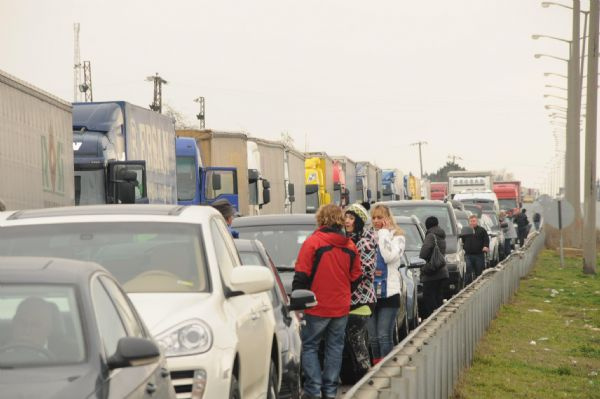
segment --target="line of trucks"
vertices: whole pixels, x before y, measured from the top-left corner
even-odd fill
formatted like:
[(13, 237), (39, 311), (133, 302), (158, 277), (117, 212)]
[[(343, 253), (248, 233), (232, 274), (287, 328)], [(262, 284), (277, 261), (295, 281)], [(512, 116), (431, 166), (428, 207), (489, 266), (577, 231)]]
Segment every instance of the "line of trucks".
[(396, 169), (381, 169), (369, 162), (356, 162), (344, 156), (330, 156), (323, 152), (303, 153), (280, 142), (252, 137), (246, 134), (205, 130), (176, 130), (172, 120), (165, 116), (124, 101), (117, 101), (70, 104), (0, 70), (0, 196), (8, 209), (26, 209), (73, 205), (125, 203), (177, 203), (185, 205), (209, 204), (220, 199), (227, 199), (241, 215), (288, 213), (314, 213), (321, 205), (333, 202), (342, 205), (357, 202), (373, 203), (382, 200), (430, 198), (430, 184), (410, 174), (406, 175)]

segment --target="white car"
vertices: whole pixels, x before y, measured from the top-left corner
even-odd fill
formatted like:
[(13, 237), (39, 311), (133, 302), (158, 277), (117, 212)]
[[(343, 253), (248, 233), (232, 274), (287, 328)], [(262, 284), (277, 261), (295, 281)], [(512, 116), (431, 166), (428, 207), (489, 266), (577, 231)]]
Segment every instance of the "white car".
[(271, 271), (263, 266), (242, 266), (232, 239), (220, 214), (211, 207), (187, 207), (172, 205), (113, 205), (57, 208), (0, 213), (0, 255), (50, 256), (97, 262), (110, 271), (121, 283), (165, 354), (178, 398), (256, 398), (275, 397), (281, 380), (280, 355), (277, 345), (274, 314), (267, 291), (273, 287), (274, 281)]

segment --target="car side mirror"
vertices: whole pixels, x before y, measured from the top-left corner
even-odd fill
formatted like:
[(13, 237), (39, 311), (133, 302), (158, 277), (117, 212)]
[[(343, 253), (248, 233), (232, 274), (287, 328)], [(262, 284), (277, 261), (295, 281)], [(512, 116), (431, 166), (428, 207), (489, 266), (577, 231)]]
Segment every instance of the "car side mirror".
[(417, 257), (410, 259), (408, 268), (411, 269), (421, 268), (422, 267), (426, 265), (426, 261), (424, 259)]
[(315, 295), (312, 291), (299, 289), (292, 291), (290, 298), (290, 302), (288, 308), (292, 311), (298, 311), (307, 309), (315, 307), (318, 303)]
[(274, 279), (272, 271), (263, 266), (245, 266), (232, 268), (231, 276), (231, 289), (237, 294), (253, 294), (267, 291), (273, 288), (274, 284)]
[(113, 355), (109, 357), (107, 363), (110, 370), (114, 369), (147, 365), (154, 363), (160, 358), (160, 351), (157, 345), (152, 341), (148, 339), (136, 337), (125, 337), (118, 340), (116, 352)]

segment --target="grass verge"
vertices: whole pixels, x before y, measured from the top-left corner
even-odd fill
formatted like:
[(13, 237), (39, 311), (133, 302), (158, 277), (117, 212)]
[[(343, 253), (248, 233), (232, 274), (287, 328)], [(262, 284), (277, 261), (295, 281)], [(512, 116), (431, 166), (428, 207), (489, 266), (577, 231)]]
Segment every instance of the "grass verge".
[(521, 280), (520, 288), (510, 304), (503, 306), (483, 338), (478, 345), (472, 367), (463, 373), (453, 395), (453, 399), (482, 398), (600, 398), (600, 277), (583, 275), (581, 258), (567, 258), (563, 270), (559, 265), (559, 259), (552, 251), (543, 251), (538, 258), (536, 266), (528, 276)]

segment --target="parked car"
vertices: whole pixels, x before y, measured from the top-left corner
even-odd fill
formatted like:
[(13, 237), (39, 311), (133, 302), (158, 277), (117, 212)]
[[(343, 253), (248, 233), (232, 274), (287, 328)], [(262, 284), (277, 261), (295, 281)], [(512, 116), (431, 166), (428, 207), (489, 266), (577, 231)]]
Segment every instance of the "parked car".
[(127, 296), (119, 285), (105, 269), (95, 263), (39, 257), (0, 257), (0, 359), (0, 390), (2, 398), (126, 398), (175, 398), (165, 359)]
[(458, 231), (461, 231), (463, 227), (465, 227), (469, 226), (469, 217), (471, 213), (468, 211), (463, 211), (455, 210), (455, 214), (457, 222), (459, 229)]
[(504, 242), (505, 237), (504, 232), (500, 225), (500, 221), (498, 215), (493, 211), (483, 211), (483, 213), (488, 215), (490, 219), (491, 223), (491, 230), (493, 234), (497, 236), (498, 246), (498, 261), (502, 261), (505, 257)]
[(274, 283), (272, 273), (263, 266), (242, 266), (232, 238), (220, 213), (210, 207), (199, 206), (153, 205), (145, 204), (52, 208), (0, 213), (0, 255), (25, 255), (50, 256), (97, 262), (109, 270), (123, 286), (165, 354), (178, 398), (256, 398), (275, 397), (279, 389), (281, 372), (280, 352), (277, 344), (274, 315), (268, 294)]
[(489, 248), (489, 252), (487, 255), (487, 263), (486, 267), (494, 267), (499, 263), (500, 259), (500, 248), (503, 247), (501, 239), (500, 234), (494, 225), (492, 217), (484, 211), (480, 220), (480, 225), (485, 228), (488, 234), (490, 242)]
[(295, 292), (294, 295), (300, 294), (302, 298), (298, 297), (293, 298), (291, 305), (276, 268), (261, 242), (256, 240), (235, 239), (235, 244), (243, 264), (256, 265), (261, 265), (270, 269), (275, 279), (276, 284), (270, 292), (270, 296), (275, 316), (278, 343), (281, 353), (282, 367), (283, 373), (281, 386), (278, 398), (291, 398), (296, 399), (300, 397), (302, 384), (301, 377), (301, 357), (302, 343), (300, 335), (301, 321), (295, 312), (316, 306), (317, 302), (314, 293), (307, 291), (303, 293)]
[[(407, 287), (407, 302), (409, 329), (413, 329), (417, 327), (419, 323), (419, 310), (422, 306), (418, 305), (422, 302), (423, 288), (420, 279), (420, 269), (401, 268), (400, 271)], [(425, 233), (423, 228), (419, 220), (416, 216), (406, 217), (408, 216), (399, 216), (394, 218), (399, 227), (404, 231), (406, 240), (404, 264), (408, 265), (411, 259), (419, 257), (421, 247), (424, 241)]]
[(234, 219), (232, 227), (239, 232), (240, 238), (244, 239), (259, 240), (272, 258), (278, 270), (286, 292), (290, 295), (292, 290), (295, 262), (301, 246), (309, 235), (313, 233), (317, 227), (315, 215), (311, 214), (284, 214), (280, 215), (248, 216)]
[(388, 201), (379, 203), (389, 207), (394, 216), (408, 216), (415, 215), (423, 225), (428, 216), (436, 216), (439, 221), (439, 226), (446, 232), (446, 261), (449, 274), (449, 284), (446, 296), (448, 297), (459, 292), (464, 286), (464, 281), (466, 266), (462, 244), (458, 238), (459, 233), (454, 210), (451, 204), (446, 202), (427, 200), (401, 200), (399, 201)]
[(481, 216), (483, 211), (481, 206), (482, 205), (465, 203), (464, 206), (465, 211), (468, 211), (476, 215), (479, 219)]

